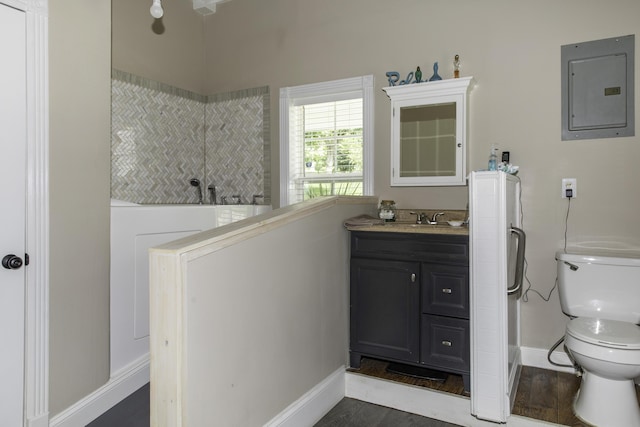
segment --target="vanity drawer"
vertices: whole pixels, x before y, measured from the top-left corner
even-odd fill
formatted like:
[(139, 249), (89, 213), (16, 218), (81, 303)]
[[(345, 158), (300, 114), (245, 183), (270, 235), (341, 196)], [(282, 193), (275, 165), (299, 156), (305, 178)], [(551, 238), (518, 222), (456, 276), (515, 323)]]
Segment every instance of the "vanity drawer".
[(421, 305), (423, 313), (445, 315), (445, 316), (469, 319), (469, 272), (467, 266), (447, 265), (425, 263), (421, 263)]
[(462, 372), (469, 372), (470, 366), (470, 339), (469, 320), (450, 318), (423, 314), (421, 322), (421, 363), (436, 368), (440, 368), (444, 370), (454, 370)]
[(425, 261), (452, 264), (468, 265), (469, 256), (468, 249), (468, 236), (460, 235), (427, 234), (411, 233), (360, 232), (359, 232), (351, 232), (351, 256), (358, 257), (415, 261)]

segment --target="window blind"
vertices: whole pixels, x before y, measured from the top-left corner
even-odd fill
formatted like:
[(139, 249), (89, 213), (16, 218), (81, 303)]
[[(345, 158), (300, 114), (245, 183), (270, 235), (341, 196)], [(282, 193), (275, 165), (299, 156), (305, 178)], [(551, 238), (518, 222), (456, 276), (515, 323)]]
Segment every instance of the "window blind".
[(290, 139), (291, 143), (290, 158), (290, 200), (300, 201), (319, 196), (340, 194), (349, 195), (363, 195), (363, 97), (353, 98), (334, 101), (311, 102), (306, 104), (299, 102), (291, 107), (290, 116)]

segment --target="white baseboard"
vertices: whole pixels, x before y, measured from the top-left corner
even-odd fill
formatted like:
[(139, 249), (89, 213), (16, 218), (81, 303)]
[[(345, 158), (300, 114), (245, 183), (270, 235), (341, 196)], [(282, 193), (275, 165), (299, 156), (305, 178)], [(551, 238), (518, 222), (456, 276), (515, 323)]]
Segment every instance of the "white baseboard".
[(36, 417), (28, 418), (26, 421), (26, 426), (29, 427), (49, 427), (49, 418), (48, 413), (45, 413), (40, 415)]
[(60, 413), (51, 418), (49, 422), (49, 427), (83, 427), (94, 420), (148, 382), (150, 377), (149, 360), (149, 355), (145, 355), (118, 372), (103, 386)]
[(293, 403), (282, 412), (265, 424), (265, 427), (289, 427), (312, 426), (318, 421), (345, 396), (345, 366), (341, 367), (318, 384)]
[(468, 426), (485, 424), (474, 424), (477, 420), (470, 413), (470, 402), (469, 398), (445, 393), (366, 376), (357, 373), (347, 372), (345, 380), (346, 386), (345, 396), (363, 401), (456, 424)]
[[(556, 366), (550, 363), (547, 359), (548, 350), (546, 349), (527, 347), (521, 347), (522, 365), (535, 367), (562, 372), (575, 373), (574, 368)], [(555, 363), (569, 365), (573, 365), (567, 354), (563, 351), (556, 350), (552, 353), (551, 358)]]
[(549, 423), (519, 416), (510, 416), (506, 423), (500, 424), (478, 419), (471, 415), (470, 400), (468, 398), (414, 386), (411, 386), (349, 372), (345, 376), (346, 392), (344, 396), (367, 402), (463, 426), (476, 427), (495, 427), (500, 425), (510, 427), (534, 427), (549, 426)]

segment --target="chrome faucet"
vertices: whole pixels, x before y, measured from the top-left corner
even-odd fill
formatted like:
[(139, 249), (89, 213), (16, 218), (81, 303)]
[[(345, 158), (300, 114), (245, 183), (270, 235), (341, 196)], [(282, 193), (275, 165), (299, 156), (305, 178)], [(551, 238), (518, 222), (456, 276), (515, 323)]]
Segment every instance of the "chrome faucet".
[(256, 199), (260, 198), (264, 198), (264, 196), (262, 195), (258, 195), (254, 194), (252, 198), (252, 203), (250, 204), (255, 205), (257, 205), (257, 201)]
[(437, 212), (439, 213), (434, 213), (431, 220), (428, 220), (427, 223), (431, 225), (437, 225), (437, 217), (445, 214), (443, 213), (445, 212)]
[(411, 215), (416, 215), (416, 224), (423, 224), (423, 223), (431, 225), (436, 225), (438, 224), (437, 219), (438, 216), (444, 215), (444, 212), (434, 213), (431, 220), (429, 220), (427, 214), (425, 213), (412, 212), (414, 211), (410, 212)]
[(211, 205), (216, 205), (217, 203), (216, 189), (215, 185), (210, 185), (208, 186), (209, 196), (209, 201)]
[(427, 217), (425, 213), (420, 213), (411, 211), (410, 214), (412, 215), (416, 215), (416, 224), (422, 224), (424, 220), (425, 221)]
[(221, 203), (222, 205), (226, 205), (227, 204), (226, 200), (227, 196), (221, 196)]
[(231, 198), (235, 200), (235, 204), (240, 205), (241, 203), (241, 195), (232, 195)]
[(202, 190), (200, 182), (200, 180), (196, 178), (192, 178), (190, 181), (191, 186), (197, 187), (196, 189), (198, 197), (198, 204), (202, 205), (203, 203), (203, 197)]

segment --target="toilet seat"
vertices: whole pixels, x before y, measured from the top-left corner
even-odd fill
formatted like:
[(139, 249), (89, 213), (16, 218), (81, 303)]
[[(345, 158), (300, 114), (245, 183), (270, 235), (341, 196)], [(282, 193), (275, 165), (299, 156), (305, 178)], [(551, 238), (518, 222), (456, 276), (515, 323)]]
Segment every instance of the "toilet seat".
[(613, 320), (584, 317), (580, 317), (571, 320), (567, 325), (566, 332), (573, 337), (581, 341), (594, 345), (618, 349), (633, 350), (640, 350), (640, 326), (627, 322)]

